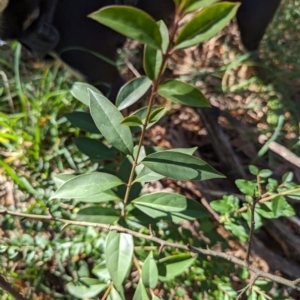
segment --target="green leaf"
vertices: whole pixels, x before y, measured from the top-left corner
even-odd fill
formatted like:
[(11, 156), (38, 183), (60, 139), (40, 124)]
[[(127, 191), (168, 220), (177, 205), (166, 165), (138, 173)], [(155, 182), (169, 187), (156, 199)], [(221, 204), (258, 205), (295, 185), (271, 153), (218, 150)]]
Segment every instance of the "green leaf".
[[(132, 201), (132, 205), (133, 203), (136, 207), (140, 207), (142, 206), (156, 209), (158, 212), (158, 216), (159, 216), (161, 212), (171, 212), (180, 211), (184, 210), (187, 206), (187, 202), (185, 197), (179, 194), (174, 193), (156, 192), (157, 193), (146, 194)], [(153, 215), (152, 215), (152, 217), (158, 217)]]
[(267, 178), (271, 176), (272, 175), (272, 171), (267, 169), (263, 169), (265, 170), (261, 170), (258, 175), (263, 178)]
[[(264, 203), (263, 204), (259, 203), (256, 206), (256, 212), (258, 213), (265, 218), (272, 219), (272, 218), (281, 217), (289, 217), (295, 215), (295, 212), (292, 206), (283, 198), (279, 199), (277, 205), (276, 203), (274, 209), (276, 209), (277, 216), (274, 215), (273, 210), (273, 201)], [(277, 196), (280, 197), (282, 196)]]
[(93, 196), (86, 197), (80, 198), (77, 199), (78, 202), (89, 203), (100, 203), (112, 201), (119, 202), (122, 200), (113, 192), (114, 191), (108, 190), (104, 192), (102, 192)]
[(114, 208), (110, 208), (98, 206), (90, 206), (79, 210), (75, 217), (76, 220), (79, 221), (96, 223), (109, 224), (115, 224), (121, 216), (121, 210), (118, 210)]
[(247, 180), (241, 179), (239, 179), (235, 181), (235, 183), (236, 185), (243, 194), (248, 195), (252, 197), (255, 196), (256, 188), (256, 182), (252, 182)]
[[(131, 116), (137, 116), (141, 119), (144, 124), (147, 113), (148, 107), (142, 107), (142, 108), (134, 112)], [(151, 110), (151, 113), (160, 108), (162, 108), (159, 106), (152, 106), (150, 112)], [(141, 126), (137, 127), (132, 128), (133, 132), (137, 132), (141, 131)], [(157, 121), (153, 122), (152, 122), (147, 125), (147, 129), (151, 127), (151, 126), (157, 122)]]
[(197, 257), (197, 256), (192, 257), (190, 254), (181, 254), (177, 255), (171, 256), (161, 259), (161, 261), (160, 259), (157, 265), (159, 273), (159, 279), (162, 281), (168, 281), (179, 275), (183, 275), (181, 274), (194, 263)]
[(142, 278), (143, 284), (147, 287), (151, 287), (149, 288), (154, 289), (156, 286), (158, 282), (158, 269), (155, 261), (153, 257), (153, 252), (151, 251), (148, 256), (144, 262), (142, 269)]
[(114, 287), (113, 287), (110, 292), (108, 300), (124, 300), (124, 297), (123, 299)]
[(224, 223), (224, 227), (228, 230), (230, 231), (236, 236), (243, 242), (246, 242), (248, 238), (248, 235), (246, 231), (244, 226), (237, 224), (232, 223), (231, 221), (228, 221)]
[(126, 222), (130, 225), (132, 225), (139, 228), (144, 228), (144, 227), (148, 228), (149, 226), (149, 224), (155, 224), (155, 219), (151, 216), (149, 216), (138, 209), (136, 208), (131, 209), (129, 212), (126, 216)]
[(143, 283), (141, 279), (140, 280), (136, 289), (135, 293), (133, 297), (133, 300), (149, 300), (149, 298), (147, 294), (147, 292)]
[(144, 51), (144, 53), (143, 64), (146, 75), (154, 82), (157, 78), (161, 69), (163, 61), (163, 55), (161, 51), (154, 48), (146, 45)]
[(227, 213), (231, 213), (235, 211), (239, 208), (239, 199), (236, 197), (231, 195), (229, 196), (224, 196), (222, 200), (217, 200), (210, 202), (210, 206), (215, 210), (220, 213), (224, 214)]
[(146, 166), (153, 171), (160, 174), (174, 179), (181, 180), (204, 180), (216, 178), (223, 178), (224, 176), (206, 163), (202, 160), (198, 158), (182, 153), (174, 151), (168, 150), (170, 151), (162, 151), (155, 153), (149, 155), (142, 160), (142, 164)]
[(90, 276), (89, 267), (86, 261), (82, 260), (81, 260), (77, 263), (79, 264), (79, 268), (77, 272), (77, 276), (80, 277), (86, 277)]
[[(199, 147), (194, 147), (190, 148), (176, 148), (169, 150), (166, 151), (173, 151), (185, 154), (192, 156), (198, 148)], [(161, 151), (163, 151), (162, 149)]]
[(82, 198), (91, 196), (95, 195), (112, 188), (123, 184), (123, 182), (117, 177), (113, 175), (105, 173), (97, 172), (93, 172), (91, 173), (77, 176), (67, 181), (62, 185), (58, 189), (50, 199), (61, 198), (65, 199), (76, 198)]
[(175, 79), (171, 79), (165, 81), (160, 84), (158, 90), (158, 94), (176, 103), (180, 103), (185, 105), (197, 107), (210, 107), (210, 103), (202, 93), (197, 88), (190, 84)]
[(203, 9), (197, 14), (186, 24), (183, 27), (179, 33), (175, 42), (177, 49), (187, 48), (196, 45), (205, 41), (209, 39), (215, 35), (234, 17), (239, 6), (239, 4), (228, 2), (223, 2), (215, 4)]
[(162, 52), (165, 53), (167, 52), (169, 44), (169, 31), (165, 23), (161, 20), (156, 23), (158, 24), (162, 39)]
[(202, 8), (206, 7), (215, 3), (220, 0), (185, 0), (187, 1), (183, 1), (184, 5), (184, 12), (187, 13), (193, 12), (201, 8)]
[(166, 176), (164, 176), (152, 171), (148, 168), (144, 166), (140, 173), (139, 173), (135, 179), (135, 182), (139, 182), (144, 183), (149, 182), (156, 181), (160, 180), (165, 177)]
[(76, 111), (75, 112), (69, 113), (65, 115), (65, 116), (72, 125), (86, 132), (94, 133), (98, 134), (100, 133), (93, 120), (90, 114), (88, 113)]
[(278, 196), (274, 198), (271, 203), (272, 203), (272, 211), (274, 215), (275, 218), (280, 217), (283, 213), (286, 207), (286, 201), (284, 197), (282, 196)]
[(122, 284), (128, 273), (130, 269), (133, 254), (134, 246), (133, 239), (131, 235), (122, 233), (118, 233), (114, 231), (110, 231), (107, 237), (106, 242), (105, 248), (106, 264), (113, 282), (117, 289), (121, 288)]
[(256, 176), (257, 174), (258, 176), (259, 170), (256, 166), (252, 165), (249, 165), (249, 170), (251, 174)]
[(293, 172), (288, 172), (284, 174), (282, 178), (282, 182), (290, 182), (292, 181), (294, 176)]
[(94, 92), (102, 95), (102, 94), (98, 89), (91, 85), (87, 83), (81, 82), (74, 82), (72, 86), (70, 91), (73, 96), (74, 97), (81, 102), (87, 106), (89, 106), (89, 96), (88, 89), (92, 90)]
[(155, 123), (159, 121), (166, 113), (167, 112), (167, 108), (165, 107), (160, 107), (151, 112), (151, 113), (149, 117), (149, 123)]
[(278, 181), (272, 178), (268, 178), (268, 184), (266, 186), (266, 190), (269, 192), (276, 192), (277, 189), (279, 184), (278, 185)]
[(141, 119), (139, 117), (134, 115), (131, 115), (123, 119), (121, 123), (122, 125), (131, 126), (138, 126), (143, 125), (143, 123)]
[(162, 40), (158, 25), (157, 25), (155, 20), (149, 15), (143, 11), (133, 7), (120, 5), (120, 6), (115, 5), (113, 6), (108, 6), (97, 11), (89, 15), (89, 17), (132, 39), (136, 40), (140, 42), (158, 49), (161, 47)]
[[(254, 229), (256, 230), (260, 228), (263, 225), (262, 218), (255, 210), (254, 215)], [(251, 227), (251, 222), (252, 214), (250, 209), (246, 209), (248, 210), (246, 211), (241, 214), (243, 218), (247, 221), (249, 228)]]
[(208, 215), (207, 211), (202, 205), (195, 201), (187, 198), (181, 195), (174, 193), (168, 193), (159, 192), (143, 195), (136, 199), (131, 202), (134, 206), (149, 216), (153, 218), (158, 218), (166, 220), (171, 220), (175, 222), (179, 222), (185, 220), (193, 220), (197, 218), (201, 218)]
[(108, 99), (101, 95), (95, 93), (89, 90), (90, 102), (90, 106), (91, 114), (94, 120), (97, 127), (109, 143), (117, 149), (126, 154), (132, 154), (133, 150), (133, 142), (131, 133), (129, 127), (121, 125), (123, 118), (122, 114), (118, 110)]
[(69, 293), (73, 296), (80, 299), (87, 298), (91, 298), (95, 297), (108, 287), (108, 284), (102, 282), (97, 279), (89, 278), (80, 278), (80, 280), (75, 282), (76, 281), (74, 281), (67, 283), (66, 287)]
[(247, 300), (257, 300), (258, 298), (258, 296), (256, 292), (254, 291), (256, 290), (251, 289), (250, 292), (250, 294), (247, 298)]
[(74, 174), (57, 174), (53, 176), (54, 181), (56, 185), (58, 188), (62, 185), (67, 181), (77, 176)]
[(108, 160), (115, 159), (117, 155), (117, 150), (111, 147), (110, 148), (105, 145), (101, 142), (97, 140), (86, 137), (76, 137), (78, 138), (74, 138), (74, 142), (79, 151), (83, 153), (93, 160)]
[(110, 281), (111, 278), (108, 270), (106, 266), (106, 262), (105, 261), (101, 261), (101, 262), (93, 267), (92, 272), (95, 276), (96, 276), (101, 280), (106, 281), (104, 282)]
[(119, 92), (117, 96), (116, 103), (117, 109), (121, 110), (128, 107), (139, 100), (149, 89), (152, 83), (150, 79), (149, 78), (145, 76), (140, 76), (142, 77), (135, 78), (129, 81), (124, 85), (122, 87)]

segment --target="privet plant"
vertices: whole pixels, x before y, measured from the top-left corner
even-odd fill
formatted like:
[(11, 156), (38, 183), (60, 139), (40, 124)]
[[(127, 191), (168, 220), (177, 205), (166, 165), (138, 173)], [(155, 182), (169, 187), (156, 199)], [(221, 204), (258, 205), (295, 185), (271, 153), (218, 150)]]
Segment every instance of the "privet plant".
[[(75, 143), (82, 152), (94, 160), (107, 162), (92, 173), (78, 175), (70, 174), (59, 174), (54, 177), (58, 188), (49, 201), (69, 201), (74, 198), (79, 205), (70, 219), (54, 212), (47, 216), (24, 215), (25, 217), (57, 221), (69, 225), (90, 226), (89, 238), (98, 239), (99, 233), (91, 227), (106, 229), (102, 234), (107, 235), (105, 242), (96, 245), (104, 248), (103, 260), (92, 268), (92, 277), (85, 263), (79, 268), (76, 278), (69, 281), (67, 288), (72, 297), (83, 299), (96, 297), (113, 300), (131, 299), (125, 292), (128, 288), (133, 291), (132, 299), (163, 299), (167, 297), (156, 292), (156, 288), (169, 290), (176, 286), (177, 279), (181, 286), (193, 286), (193, 299), (235, 299), (245, 296), (249, 299), (270, 299), (268, 292), (272, 287), (272, 283), (260, 279), (268, 279), (300, 290), (296, 282), (263, 272), (251, 265), (249, 257), (252, 233), (262, 224), (262, 219), (293, 215), (294, 211), (284, 197), (289, 196), (299, 200), (300, 188), (292, 182), (292, 174), (286, 174), (280, 183), (271, 178), (271, 172), (251, 166), (249, 171), (257, 177), (255, 181), (238, 180), (236, 184), (245, 197), (244, 203), (234, 196), (226, 196), (221, 200), (214, 201), (210, 206), (220, 214), (220, 221), (238, 238), (249, 245), (246, 261), (223, 253), (208, 249), (201, 242), (194, 240), (190, 232), (184, 229), (179, 236), (177, 225), (184, 221), (200, 220), (201, 228), (212, 240), (221, 239), (214, 234), (208, 211), (200, 203), (174, 192), (144, 192), (144, 184), (166, 178), (177, 180), (207, 180), (224, 176), (202, 160), (194, 156), (195, 148), (166, 149), (144, 146), (145, 131), (163, 117), (168, 109), (154, 104), (158, 94), (174, 103), (198, 107), (210, 107), (209, 102), (201, 92), (191, 84), (175, 79), (164, 80), (162, 76), (169, 58), (174, 51), (196, 45), (212, 37), (234, 17), (239, 4), (227, 2), (218, 3), (214, 0), (174, 0), (176, 4), (175, 18), (169, 31), (163, 21), (156, 22), (144, 12), (130, 6), (110, 6), (93, 13), (90, 17), (130, 38), (137, 40), (145, 45), (143, 65), (146, 75), (133, 79), (122, 87), (114, 104), (93, 87), (83, 83), (75, 83), (72, 89), (73, 96), (89, 107), (90, 113), (74, 112), (67, 115), (68, 120), (75, 126), (94, 135), (95, 139), (86, 137), (76, 138)], [(130, 106), (151, 90), (147, 105), (124, 118), (120, 111)], [(229, 272), (235, 272), (244, 283), (244, 288), (238, 293), (230, 284)], [(230, 261), (241, 267), (241, 272), (223, 265), (221, 259)], [(184, 25), (180, 27), (179, 23), (185, 15), (200, 10)], [(249, 270), (255, 273), (254, 279), (246, 286), (245, 281), (249, 276)], [(206, 277), (205, 272), (219, 275), (209, 281)], [(177, 289), (176, 296), (183, 299), (184, 290)], [(250, 230), (246, 230), (240, 217), (248, 222)], [(194, 277), (184, 274), (191, 266)], [(214, 256), (218, 263), (206, 260), (208, 256)], [(285, 299), (274, 294), (272, 299)]]

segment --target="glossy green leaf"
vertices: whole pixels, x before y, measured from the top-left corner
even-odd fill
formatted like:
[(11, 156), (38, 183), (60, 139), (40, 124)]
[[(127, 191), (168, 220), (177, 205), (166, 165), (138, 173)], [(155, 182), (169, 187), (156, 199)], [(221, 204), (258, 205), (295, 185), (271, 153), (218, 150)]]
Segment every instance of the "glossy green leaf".
[(88, 106), (89, 106), (89, 97), (88, 88), (96, 93), (103, 95), (102, 94), (97, 88), (96, 88), (90, 84), (83, 82), (74, 82), (70, 90), (71, 94), (78, 100), (84, 104)]
[(155, 20), (149, 15), (143, 11), (133, 7), (129, 6), (119, 6), (116, 5), (112, 6), (107, 6), (89, 15), (93, 19), (128, 37), (158, 49), (161, 47), (162, 40), (158, 25), (157, 25)]
[(159, 192), (143, 195), (136, 199), (131, 202), (133, 205), (144, 213), (153, 218), (158, 218), (169, 221), (179, 222), (185, 220), (192, 220), (203, 217), (208, 215), (208, 211), (202, 205), (195, 201), (187, 198), (181, 195), (174, 193), (168, 193)]
[(133, 239), (131, 235), (122, 233), (118, 233), (114, 231), (110, 231), (107, 237), (106, 242), (105, 248), (106, 264), (113, 282), (117, 289), (122, 286), (122, 284), (128, 273), (131, 266), (132, 259), (134, 247)]
[(86, 137), (79, 137), (73, 139), (76, 146), (79, 150), (80, 151), (89, 157), (90, 159), (95, 160), (106, 160), (115, 159), (117, 155), (118, 152), (114, 148), (110, 147), (110, 148), (105, 145), (100, 141)]
[[(136, 178), (135, 179), (136, 182), (143, 182), (141, 183), (156, 181), (161, 179), (165, 177), (165, 176), (162, 175), (155, 172), (144, 166), (138, 174)], [(194, 148), (175, 148), (169, 151), (174, 151), (187, 154), (192, 156), (197, 149), (197, 147), (192, 147)], [(155, 152), (157, 152), (165, 150), (166, 149), (161, 148), (157, 148)]]
[(153, 289), (155, 288), (158, 282), (158, 269), (155, 260), (154, 260), (152, 251), (151, 251), (146, 259), (143, 264), (142, 271), (142, 281), (145, 286), (150, 288)]
[(96, 223), (109, 224), (114, 224), (117, 222), (121, 215), (121, 210), (118, 210), (114, 208), (110, 208), (98, 206), (91, 206), (79, 210), (75, 217), (76, 220), (79, 221)]
[(184, 9), (183, 9), (185, 13), (188, 13), (193, 12), (201, 8), (204, 8), (215, 3), (219, 1), (220, 0), (186, 0), (181, 2), (185, 3), (184, 4)]
[(121, 123), (122, 125), (131, 126), (139, 126), (143, 125), (143, 123), (141, 119), (138, 116), (132, 115), (129, 116), (123, 119)]
[(190, 84), (175, 79), (171, 79), (165, 81), (161, 83), (158, 89), (158, 94), (176, 103), (180, 103), (185, 105), (197, 107), (210, 107), (210, 103), (202, 93), (197, 88)]
[(142, 77), (135, 78), (129, 81), (124, 85), (122, 87), (119, 92), (117, 96), (116, 103), (117, 109), (121, 110), (128, 107), (139, 100), (149, 89), (152, 83), (150, 79), (149, 78), (145, 76), (140, 76)]
[(77, 176), (75, 175), (77, 174), (71, 174), (63, 173), (61, 174), (57, 174), (53, 176), (54, 181), (58, 189), (61, 185), (62, 185), (67, 181)]
[(117, 149), (126, 154), (132, 154), (133, 150), (133, 143), (132, 136), (130, 130), (127, 126), (121, 125), (123, 118), (122, 114), (118, 110), (108, 99), (101, 95), (95, 93), (89, 90), (90, 102), (90, 106), (91, 114), (97, 127), (109, 143)]
[(167, 110), (167, 108), (165, 107), (160, 107), (151, 112), (150, 116), (149, 117), (149, 123), (153, 123), (157, 122), (166, 114)]
[(97, 279), (91, 278), (80, 278), (80, 280), (67, 283), (66, 287), (69, 293), (73, 296), (80, 299), (87, 298), (91, 298), (95, 297), (108, 287), (108, 284), (102, 282)]
[(76, 111), (75, 112), (69, 113), (65, 115), (65, 116), (72, 125), (86, 132), (94, 133), (98, 134), (100, 133), (93, 120), (90, 114), (88, 113)]
[(117, 177), (113, 175), (105, 173), (97, 172), (93, 172), (91, 173), (77, 176), (67, 181), (62, 185), (58, 189), (50, 199), (61, 198), (65, 199), (76, 198), (82, 198), (95, 195), (112, 188), (123, 184), (123, 182)]
[(169, 45), (169, 32), (168, 28), (165, 23), (161, 20), (156, 23), (158, 24), (162, 39), (162, 46), (161, 48), (163, 53), (166, 53), (168, 49)]
[(177, 152), (169, 150), (170, 151), (162, 151), (149, 155), (143, 159), (142, 164), (146, 166), (153, 171), (162, 175), (166, 176), (170, 178), (181, 180), (206, 180), (216, 178), (223, 178), (224, 176), (202, 160), (198, 158), (182, 153)]
[(135, 291), (135, 293), (133, 297), (133, 300), (150, 300), (148, 296), (147, 292), (143, 283), (141, 279), (140, 280), (137, 287)]
[(239, 3), (225, 2), (217, 3), (206, 8), (202, 10), (197, 14), (186, 24), (182, 28), (178, 35), (175, 43), (176, 45), (176, 49), (187, 48), (196, 45), (205, 41), (209, 39), (218, 33), (222, 28), (226, 26), (229, 21), (234, 17), (239, 6)]
[(144, 70), (146, 74), (152, 81), (156, 80), (162, 67), (163, 59), (163, 55), (161, 51), (154, 48), (150, 46), (146, 45), (144, 51), (144, 55), (143, 62)]
[[(142, 121), (144, 124), (146, 116), (148, 107), (142, 107), (142, 108), (136, 111), (132, 114), (130, 115), (132, 116), (134, 115), (139, 117)], [(134, 131), (132, 132), (137, 132), (141, 131), (142, 126), (138, 126), (140, 127), (136, 127), (130, 128)], [(155, 106), (151, 107), (151, 113), (160, 108), (162, 108), (159, 106)], [(148, 124), (147, 129), (149, 128), (157, 122), (153, 122)]]
[(187, 254), (180, 254), (178, 255), (170, 256), (162, 259), (157, 263), (159, 274), (159, 279), (162, 281), (167, 281), (172, 279), (179, 275), (183, 275), (181, 274), (188, 269), (194, 262), (195, 261), (197, 256), (193, 257), (191, 255)]

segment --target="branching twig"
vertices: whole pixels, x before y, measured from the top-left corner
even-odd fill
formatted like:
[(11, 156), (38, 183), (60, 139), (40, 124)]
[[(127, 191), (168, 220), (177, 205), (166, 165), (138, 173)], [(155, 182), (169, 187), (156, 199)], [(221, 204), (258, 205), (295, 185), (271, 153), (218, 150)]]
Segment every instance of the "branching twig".
[(271, 281), (285, 285), (295, 289), (295, 290), (300, 291), (300, 286), (298, 286), (299, 280), (297, 279), (293, 281), (260, 270), (252, 265), (247, 264), (246, 262), (232, 255), (222, 252), (212, 250), (208, 249), (199, 248), (188, 245), (183, 245), (178, 243), (165, 241), (163, 239), (153, 236), (134, 231), (117, 225), (111, 225), (91, 222), (71, 220), (54, 217), (50, 215), (40, 215), (30, 214), (6, 210), (7, 209), (0, 209), (0, 214), (4, 215), (6, 214), (22, 218), (33, 219), (43, 221), (55, 221), (67, 225), (89, 226), (122, 233), (126, 233), (138, 238), (147, 240), (162, 245), (166, 247), (176, 248), (180, 250), (187, 251), (193, 253), (222, 258), (237, 265), (241, 267), (246, 268), (254, 273), (257, 277), (271, 280)]
[(251, 218), (250, 229), (248, 241), (248, 245), (247, 249), (246, 258), (245, 260), (248, 265), (250, 263), (249, 259), (250, 259), (251, 250), (252, 238), (254, 233), (255, 225), (255, 207), (257, 203), (258, 203), (261, 198), (260, 197), (254, 198), (253, 196), (253, 200), (251, 204)]
[[(300, 192), (300, 188), (294, 188), (296, 189), (289, 190), (282, 192), (278, 193), (265, 197), (261, 197), (258, 202), (259, 203), (264, 203), (270, 201), (279, 196), (287, 196), (295, 193), (299, 193)], [(248, 206), (244, 206), (242, 207), (236, 211), (234, 212), (237, 213), (241, 213), (248, 210)]]
[(254, 285), (255, 281), (260, 277), (256, 274), (255, 275), (248, 285), (241, 290), (240, 293), (236, 299), (237, 300), (241, 299), (242, 295), (249, 290), (251, 290), (253, 285)]

